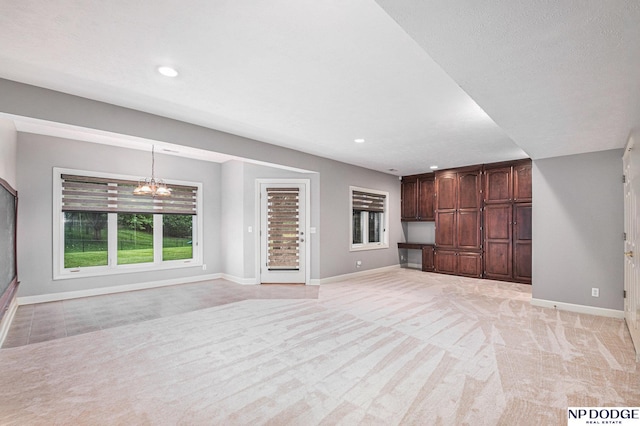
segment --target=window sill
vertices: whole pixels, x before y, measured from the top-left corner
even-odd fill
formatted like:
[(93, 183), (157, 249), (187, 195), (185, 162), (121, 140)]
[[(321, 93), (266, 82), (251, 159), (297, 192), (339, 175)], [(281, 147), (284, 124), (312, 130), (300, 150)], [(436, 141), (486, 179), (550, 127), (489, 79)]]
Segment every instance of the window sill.
[(61, 272), (54, 272), (53, 280), (61, 280), (77, 278), (81, 278), (127, 274), (145, 272), (150, 272), (175, 269), (179, 269), (197, 267), (202, 267), (202, 262), (198, 262), (194, 260), (185, 260), (183, 261), (174, 261), (166, 262), (160, 265), (148, 264), (146, 266), (136, 265), (121, 265), (115, 268), (107, 267), (109, 266), (94, 267), (78, 268), (76, 272), (71, 272), (73, 269), (68, 269)]
[(368, 245), (363, 245), (351, 246), (350, 249), (351, 252), (358, 251), (376, 250), (379, 249), (386, 249), (390, 248), (388, 244), (366, 244)]

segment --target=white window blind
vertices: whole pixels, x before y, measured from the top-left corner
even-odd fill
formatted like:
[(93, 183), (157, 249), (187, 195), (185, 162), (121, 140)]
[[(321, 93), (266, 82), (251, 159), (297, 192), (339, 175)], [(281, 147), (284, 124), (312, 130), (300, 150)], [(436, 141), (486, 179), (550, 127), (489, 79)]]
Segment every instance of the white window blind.
[(62, 174), (62, 212), (82, 211), (128, 213), (147, 213), (195, 215), (197, 211), (197, 187), (188, 186), (170, 185), (172, 191), (171, 196), (165, 198), (134, 195), (133, 191), (139, 182), (134, 181), (115, 179)]
[(380, 194), (368, 193), (354, 190), (352, 194), (352, 207), (354, 211), (384, 212), (385, 202), (386, 195)]

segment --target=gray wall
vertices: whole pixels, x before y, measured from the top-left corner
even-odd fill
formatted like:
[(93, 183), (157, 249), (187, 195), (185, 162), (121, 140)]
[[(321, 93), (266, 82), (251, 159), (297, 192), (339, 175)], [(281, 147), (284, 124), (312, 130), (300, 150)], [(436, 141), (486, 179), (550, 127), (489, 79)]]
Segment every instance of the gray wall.
[[(538, 160), (533, 163), (533, 298), (619, 310), (623, 310), (623, 216), (622, 149)], [(593, 287), (600, 288), (600, 298), (590, 296)]]
[(13, 122), (7, 119), (0, 118), (0, 177), (6, 181), (15, 189), (17, 189), (16, 178), (17, 144), (17, 134)]
[[(318, 232), (312, 241), (312, 262), (311, 279), (319, 279), (362, 270), (373, 269), (398, 264), (397, 242), (401, 239), (400, 210), (400, 184), (397, 177), (288, 149), (171, 119), (11, 81), (0, 79), (0, 112), (52, 121), (184, 145), (269, 163), (278, 164), (317, 172), (319, 181), (315, 187), (312, 179), (312, 226), (316, 226)], [(382, 190), (390, 192), (390, 249), (349, 252), (349, 185)], [(141, 153), (138, 164), (147, 165), (148, 159)], [(362, 260), (362, 266), (359, 270), (355, 266), (355, 260)], [(224, 260), (231, 265), (236, 261), (228, 257)], [(223, 273), (225, 266), (215, 257)], [(26, 192), (36, 188), (23, 187)], [(92, 150), (97, 148), (92, 144), (88, 144)], [(219, 225), (215, 232), (220, 232)]]
[(74, 278), (53, 281), (52, 226), (52, 193), (53, 167), (59, 167), (136, 176), (148, 176), (151, 156), (146, 152), (39, 135), (19, 133), (17, 156), (17, 183), (20, 196), (18, 222), (18, 266), (21, 282), (18, 296), (28, 296), (115, 286), (190, 277), (220, 272), (222, 266), (220, 262), (220, 164), (156, 154), (156, 173), (163, 178), (199, 182), (203, 182), (203, 261), (209, 268), (204, 272), (201, 267), (193, 267), (158, 271), (121, 274), (98, 277)]
[[(322, 205), (319, 231), (322, 250), (320, 265), (323, 277), (329, 277), (357, 271), (399, 264), (397, 243), (402, 240), (402, 230), (400, 218), (400, 182), (397, 177), (353, 167), (348, 167), (342, 163), (333, 162), (325, 165), (320, 172), (321, 179), (320, 198)], [(349, 185), (383, 191), (388, 191), (390, 196), (389, 205), (389, 249), (383, 249), (349, 252), (351, 212), (349, 210), (350, 196)], [(357, 259), (363, 263), (361, 268), (355, 267)]]

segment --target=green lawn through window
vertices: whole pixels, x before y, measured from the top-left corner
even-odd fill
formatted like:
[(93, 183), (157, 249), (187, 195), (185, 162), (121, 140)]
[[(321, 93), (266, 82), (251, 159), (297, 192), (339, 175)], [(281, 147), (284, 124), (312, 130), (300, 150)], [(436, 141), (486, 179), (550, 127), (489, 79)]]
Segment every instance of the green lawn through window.
[[(107, 266), (107, 253), (103, 251), (96, 251), (94, 252), (79, 252), (65, 253), (65, 265), (74, 265), (68, 267)], [(153, 249), (142, 249), (140, 250), (118, 250), (118, 264), (130, 264), (146, 262), (153, 262)], [(188, 245), (183, 247), (172, 247), (163, 249), (163, 260), (167, 261), (169, 260), (192, 259), (192, 247)]]

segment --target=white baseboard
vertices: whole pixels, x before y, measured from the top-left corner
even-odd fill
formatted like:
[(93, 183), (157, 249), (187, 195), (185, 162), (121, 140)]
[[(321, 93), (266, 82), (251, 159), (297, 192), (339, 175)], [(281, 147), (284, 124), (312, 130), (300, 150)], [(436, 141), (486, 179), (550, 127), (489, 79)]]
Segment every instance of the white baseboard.
[(317, 281), (317, 284), (314, 282), (314, 285), (324, 284), (341, 281), (347, 279), (359, 277), (398, 269), (402, 266), (398, 264), (374, 269), (345, 274), (331, 277), (324, 278), (319, 280), (312, 280), (312, 281)]
[(530, 304), (532, 305), (547, 308), (557, 309), (574, 312), (593, 315), (616, 318), (623, 319), (624, 317), (624, 311), (605, 308), (594, 307), (590, 306), (573, 304), (569, 303), (552, 301), (532, 298)]
[(258, 284), (257, 280), (254, 278), (243, 278), (223, 273), (222, 275), (221, 273), (221, 278), (238, 284), (245, 285), (253, 285)]
[(17, 305), (25, 305), (65, 300), (86, 297), (124, 292), (147, 289), (202, 281), (213, 280), (221, 278), (223, 274), (217, 273), (218, 274), (201, 275), (193, 277), (178, 278), (166, 280), (132, 284), (112, 287), (106, 287), (66, 292), (55, 293), (31, 296), (17, 297)]
[(16, 312), (18, 307), (17, 297), (14, 296), (12, 301), (10, 303), (8, 308), (3, 316), (2, 320), (0, 322), (0, 346), (1, 348), (7, 335)]

